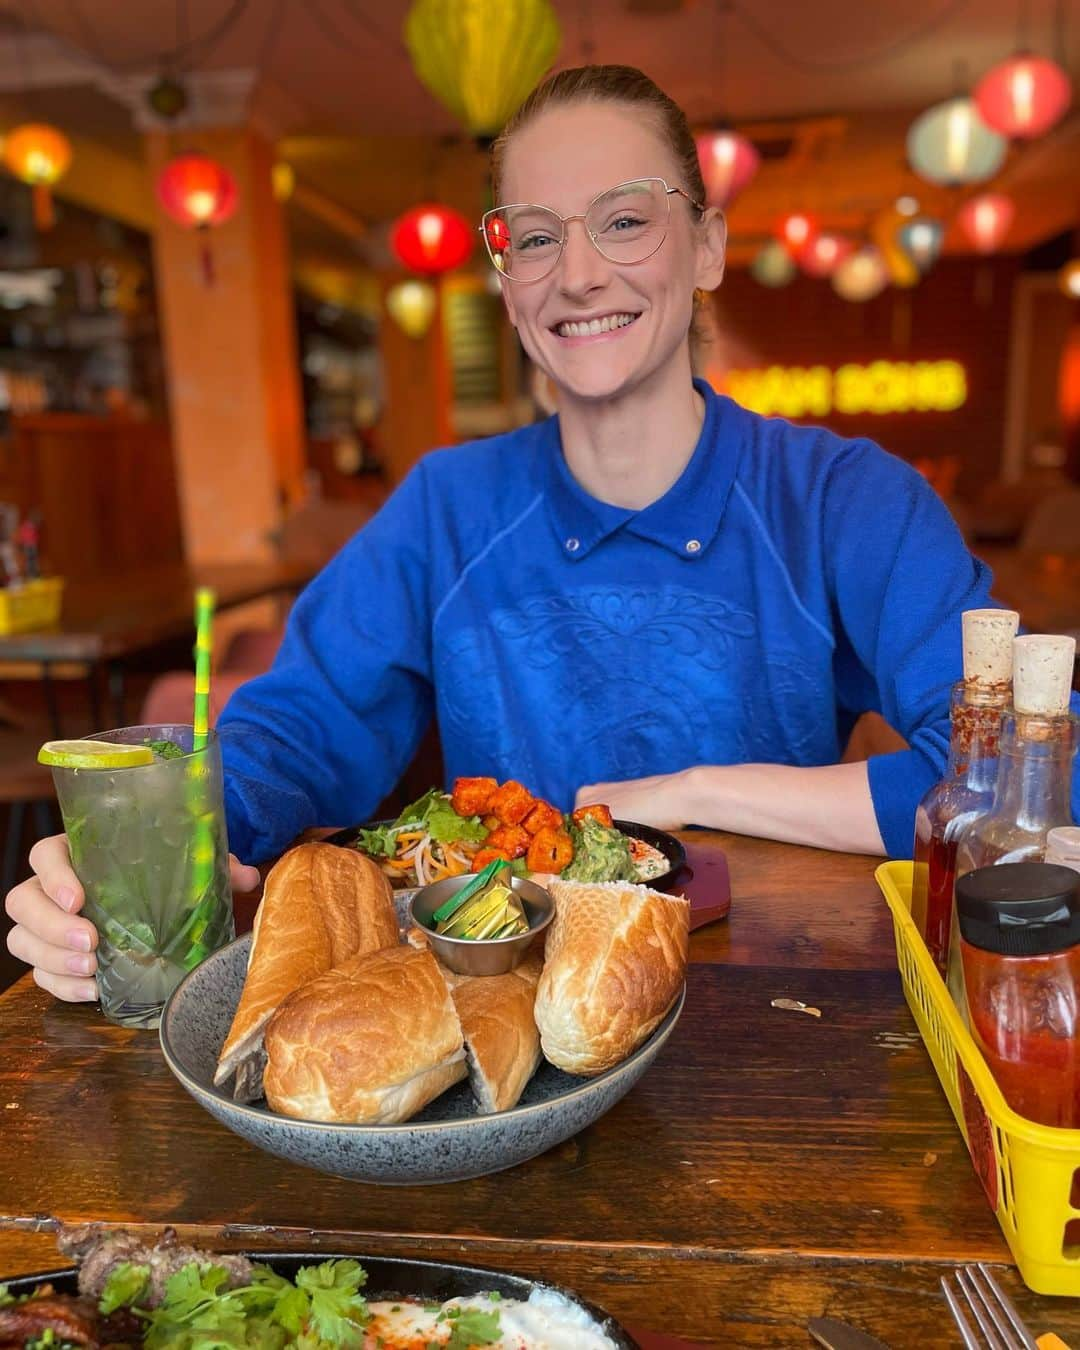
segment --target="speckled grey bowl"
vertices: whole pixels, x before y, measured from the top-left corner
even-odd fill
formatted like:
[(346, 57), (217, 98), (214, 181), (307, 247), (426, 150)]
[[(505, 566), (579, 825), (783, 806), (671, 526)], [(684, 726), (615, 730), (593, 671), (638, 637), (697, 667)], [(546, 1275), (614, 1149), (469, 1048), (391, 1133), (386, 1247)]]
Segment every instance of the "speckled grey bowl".
[(506, 1169), (542, 1153), (574, 1135), (604, 1114), (634, 1086), (667, 1040), (682, 1010), (685, 990), (650, 1038), (628, 1059), (595, 1079), (576, 1078), (543, 1061), (515, 1109), (490, 1115), (477, 1115), (468, 1082), (455, 1085), (407, 1123), (387, 1126), (331, 1125), (282, 1117), (259, 1105), (241, 1105), (213, 1085), (213, 1072), (243, 987), (251, 938), (246, 935), (211, 956), (186, 977), (167, 1001), (158, 1032), (166, 1063), (187, 1091), (223, 1125), (270, 1153), (333, 1175), (382, 1184), (419, 1184), (463, 1180)]

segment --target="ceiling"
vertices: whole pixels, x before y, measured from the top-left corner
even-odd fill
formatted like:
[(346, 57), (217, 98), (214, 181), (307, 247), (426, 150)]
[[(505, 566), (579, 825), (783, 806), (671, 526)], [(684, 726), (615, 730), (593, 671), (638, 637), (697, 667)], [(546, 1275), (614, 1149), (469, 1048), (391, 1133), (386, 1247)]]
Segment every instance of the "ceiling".
[[(792, 140), (792, 153), (767, 162), (730, 213), (733, 262), (747, 262), (783, 212), (797, 206), (818, 212), (826, 225), (861, 233), (903, 191), (913, 191), (926, 208), (950, 217), (963, 198), (919, 183), (906, 168), (903, 134), (913, 117), (1011, 52), (1017, 46), (1019, 14), (1027, 11), (1029, 45), (1064, 62), (1080, 90), (1080, 4), (1071, 0), (790, 0), (552, 0), (563, 27), (560, 67), (591, 59), (640, 65), (685, 107), (695, 126), (726, 117), (754, 138)], [(45, 30), (119, 77), (161, 67), (164, 54), (181, 44), (198, 71), (257, 70), (259, 107), (270, 109), (282, 133), (281, 149), (303, 183), (351, 210), (375, 228), (420, 197), (436, 193), (473, 216), (483, 207), (486, 160), (415, 78), (400, 35), (409, 0), (113, 0), (9, 0), (7, 31), (18, 14), (28, 29)], [(1076, 109), (1043, 140), (1012, 151), (995, 185), (1015, 193), (1020, 206), (1008, 247), (1022, 249), (1080, 223), (1080, 111)], [(56, 118), (76, 117), (81, 130), (120, 145), (127, 139), (126, 112), (97, 92), (41, 90), (40, 101), (57, 100)], [(298, 235), (313, 247), (333, 248), (333, 231), (302, 216), (294, 207)]]

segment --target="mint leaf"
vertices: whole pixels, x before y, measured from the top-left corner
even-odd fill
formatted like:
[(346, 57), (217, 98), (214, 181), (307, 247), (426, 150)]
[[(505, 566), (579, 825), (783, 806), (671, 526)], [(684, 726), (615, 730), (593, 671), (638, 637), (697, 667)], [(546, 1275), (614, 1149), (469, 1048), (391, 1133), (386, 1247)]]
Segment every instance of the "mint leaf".
[(474, 1346), (493, 1345), (501, 1339), (500, 1319), (498, 1311), (486, 1312), (472, 1308), (461, 1310), (461, 1315), (453, 1321), (451, 1336), (445, 1344), (445, 1350), (469, 1350)]
[(170, 740), (153, 740), (148, 738), (144, 742), (158, 758), (167, 759), (185, 757), (185, 752), (179, 744)]
[(150, 1268), (145, 1265), (138, 1265), (128, 1262), (121, 1262), (110, 1273), (103, 1289), (99, 1303), (99, 1311), (104, 1317), (120, 1308), (132, 1306), (146, 1289), (150, 1279)]

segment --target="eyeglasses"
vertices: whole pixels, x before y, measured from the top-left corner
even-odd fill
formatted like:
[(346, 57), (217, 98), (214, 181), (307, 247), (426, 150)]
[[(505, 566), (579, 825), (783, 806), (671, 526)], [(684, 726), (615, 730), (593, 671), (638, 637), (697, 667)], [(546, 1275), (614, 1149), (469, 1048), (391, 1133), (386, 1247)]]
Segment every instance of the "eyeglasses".
[(681, 188), (669, 186), (662, 178), (644, 178), (623, 183), (594, 197), (584, 213), (564, 216), (547, 207), (522, 203), (500, 206), (484, 213), (480, 227), (492, 263), (498, 272), (511, 281), (537, 281), (555, 268), (565, 248), (568, 222), (582, 220), (589, 238), (599, 253), (613, 263), (628, 265), (644, 262), (660, 248), (666, 238), (670, 217), (670, 199), (674, 194), (683, 197), (700, 214), (705, 208)]

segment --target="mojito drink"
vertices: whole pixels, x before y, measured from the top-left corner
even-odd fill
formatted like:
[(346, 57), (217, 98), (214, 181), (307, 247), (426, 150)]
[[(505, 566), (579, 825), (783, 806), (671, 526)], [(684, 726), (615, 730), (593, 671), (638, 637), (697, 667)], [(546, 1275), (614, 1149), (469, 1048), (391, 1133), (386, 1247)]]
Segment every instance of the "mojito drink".
[(220, 746), (212, 731), (205, 748), (192, 752), (193, 727), (160, 725), (129, 728), (91, 736), (89, 742), (148, 747), (152, 759), (129, 767), (52, 767), (74, 869), (86, 892), (85, 914), (99, 930), (97, 981), (103, 1013), (119, 1025), (156, 1028), (163, 1004), (185, 974), (235, 936), (224, 819)]

